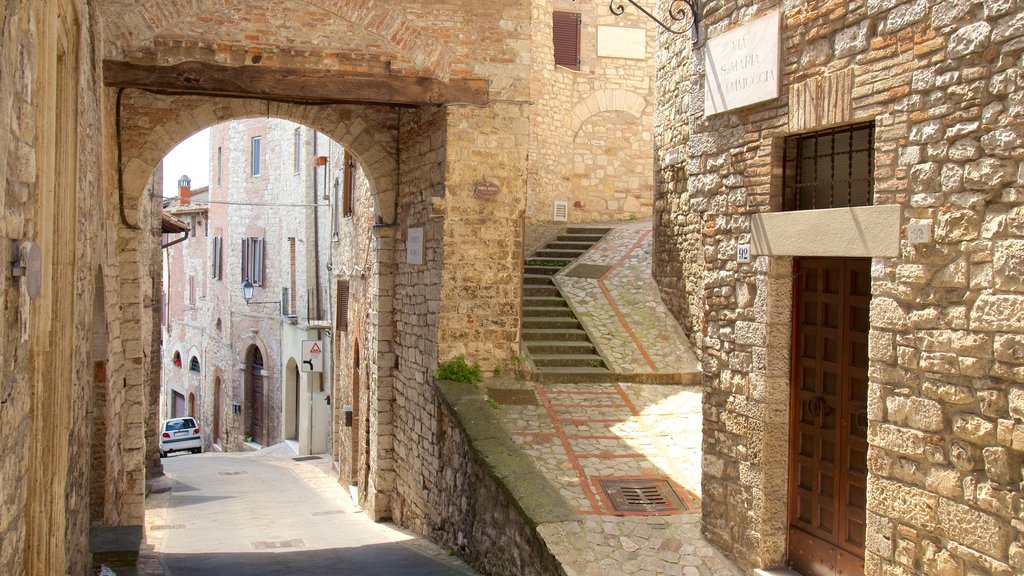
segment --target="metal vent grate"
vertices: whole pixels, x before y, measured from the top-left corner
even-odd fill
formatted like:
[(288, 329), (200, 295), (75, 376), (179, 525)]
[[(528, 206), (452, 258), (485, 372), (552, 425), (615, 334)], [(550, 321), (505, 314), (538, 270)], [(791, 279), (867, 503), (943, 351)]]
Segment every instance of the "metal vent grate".
[(674, 489), (669, 481), (659, 478), (648, 479), (600, 479), (598, 483), (616, 512), (680, 512), (688, 509)]
[(568, 201), (554, 201), (553, 220), (556, 221), (563, 221), (563, 222), (568, 220)]
[(307, 456), (293, 457), (292, 460), (295, 461), (300, 462), (305, 461), (318, 460), (322, 458), (319, 456), (313, 455), (309, 455), (311, 456)]

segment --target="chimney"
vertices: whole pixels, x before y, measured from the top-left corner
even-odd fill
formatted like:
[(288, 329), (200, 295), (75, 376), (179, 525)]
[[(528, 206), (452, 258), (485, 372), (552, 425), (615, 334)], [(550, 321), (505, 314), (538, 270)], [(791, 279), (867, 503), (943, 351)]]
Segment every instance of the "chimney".
[(187, 175), (183, 175), (178, 181), (179, 187), (179, 206), (185, 206), (190, 204), (191, 194), (191, 186), (190, 188), (191, 181)]

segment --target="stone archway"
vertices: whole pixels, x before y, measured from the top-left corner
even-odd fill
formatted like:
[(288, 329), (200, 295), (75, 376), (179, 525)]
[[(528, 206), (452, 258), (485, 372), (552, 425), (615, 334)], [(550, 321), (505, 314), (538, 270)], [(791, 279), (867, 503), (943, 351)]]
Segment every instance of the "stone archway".
[(629, 112), (620, 110), (608, 110), (594, 114), (585, 120), (576, 132), (573, 143), (573, 162), (572, 185), (574, 214), (586, 221), (647, 217), (651, 215), (653, 204), (653, 179), (649, 167), (653, 165), (653, 147), (650, 130), (644, 131), (642, 118)]

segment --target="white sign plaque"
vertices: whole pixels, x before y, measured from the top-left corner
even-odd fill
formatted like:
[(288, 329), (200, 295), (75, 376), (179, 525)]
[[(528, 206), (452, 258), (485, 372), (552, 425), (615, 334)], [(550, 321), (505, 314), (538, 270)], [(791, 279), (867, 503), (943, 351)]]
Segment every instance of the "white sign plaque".
[(912, 224), (907, 226), (907, 237), (910, 244), (917, 244), (931, 242), (931, 226), (927, 223), (923, 223), (921, 224)]
[(417, 228), (409, 228), (408, 232), (406, 245), (407, 249), (407, 263), (418, 265), (423, 264), (423, 256), (424, 244), (423, 227)]
[(774, 12), (749, 23), (707, 40), (705, 52), (705, 115), (708, 116), (778, 97), (780, 90), (780, 12)]
[(321, 341), (317, 340), (302, 340), (302, 355), (301, 370), (304, 372), (323, 372), (323, 345)]
[(739, 244), (737, 247), (737, 263), (750, 263), (751, 259), (751, 252), (749, 244)]
[(646, 30), (642, 28), (632, 28), (612, 26), (597, 26), (597, 56), (602, 57), (607, 57), (642, 60), (646, 58)]

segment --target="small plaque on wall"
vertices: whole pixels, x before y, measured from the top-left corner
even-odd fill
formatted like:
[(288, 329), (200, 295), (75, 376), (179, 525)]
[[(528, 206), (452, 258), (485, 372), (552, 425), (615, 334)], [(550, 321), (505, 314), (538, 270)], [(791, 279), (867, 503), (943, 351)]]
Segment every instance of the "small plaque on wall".
[(497, 197), (501, 191), (500, 187), (495, 183), (485, 180), (477, 182), (474, 189), (474, 196), (484, 199), (491, 199)]
[(424, 240), (423, 227), (417, 228), (409, 228), (406, 242), (407, 252), (407, 263), (417, 265), (423, 264)]

